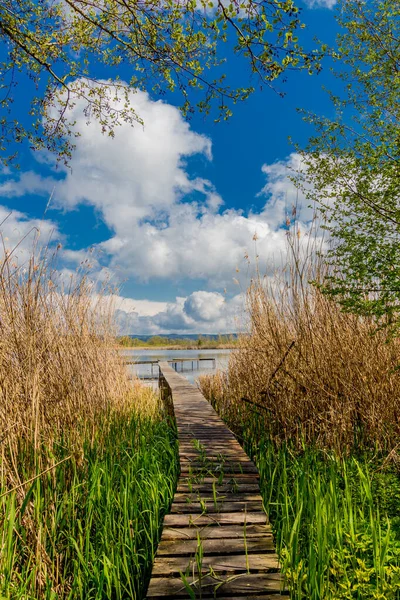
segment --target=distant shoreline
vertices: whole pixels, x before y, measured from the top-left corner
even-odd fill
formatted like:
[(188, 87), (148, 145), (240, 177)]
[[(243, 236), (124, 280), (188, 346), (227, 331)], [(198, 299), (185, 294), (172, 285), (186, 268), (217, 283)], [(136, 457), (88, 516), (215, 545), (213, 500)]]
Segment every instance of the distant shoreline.
[(178, 345), (175, 346), (171, 345), (150, 346), (152, 345), (136, 346), (131, 346), (117, 345), (117, 349), (130, 350), (166, 350), (171, 351), (180, 350), (184, 351), (189, 350), (195, 350), (200, 352), (204, 350), (233, 350), (238, 346), (226, 345), (209, 345), (205, 344), (201, 346), (193, 345), (184, 346)]

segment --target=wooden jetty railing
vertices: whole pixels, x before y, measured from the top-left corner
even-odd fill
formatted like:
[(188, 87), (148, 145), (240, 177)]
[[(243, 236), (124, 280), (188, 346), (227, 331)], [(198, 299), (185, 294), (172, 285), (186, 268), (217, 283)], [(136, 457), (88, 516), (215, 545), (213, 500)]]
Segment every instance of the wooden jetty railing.
[(147, 598), (215, 598), (237, 600), (246, 598), (275, 600), (286, 594), (282, 589), (283, 585), (271, 530), (263, 506), (258, 483), (258, 472), (233, 435), (198, 389), (177, 373), (166, 363), (160, 363), (161, 387), (171, 395), (178, 432), (181, 473), (170, 513), (165, 517), (161, 540), (157, 552), (147, 593)]
[[(194, 371), (197, 365), (197, 370), (199, 370), (201, 362), (212, 362), (212, 368), (215, 369), (216, 367), (216, 358), (212, 357), (202, 358), (204, 357), (196, 358), (190, 358), (187, 357), (183, 358), (172, 358), (165, 362), (171, 365), (177, 372), (179, 363), (181, 367), (181, 372), (189, 370), (184, 368), (184, 364), (191, 363), (191, 370)], [(145, 359), (143, 360), (128, 360), (124, 361), (126, 365), (150, 365), (151, 367), (150, 375), (146, 374), (140, 374), (139, 378), (144, 380), (159, 379), (159, 371), (155, 376), (154, 371), (154, 365), (159, 369), (160, 360), (153, 360)]]

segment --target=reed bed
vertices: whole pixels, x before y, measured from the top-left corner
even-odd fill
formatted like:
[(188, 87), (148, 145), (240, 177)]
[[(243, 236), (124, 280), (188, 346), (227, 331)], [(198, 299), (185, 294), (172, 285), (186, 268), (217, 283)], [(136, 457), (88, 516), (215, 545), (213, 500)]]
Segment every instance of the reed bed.
[(396, 600), (400, 599), (400, 477), (399, 473), (400, 393), (400, 341), (388, 335), (384, 324), (346, 313), (323, 293), (321, 286), (329, 271), (311, 240), (305, 243), (297, 229), (288, 236), (288, 263), (272, 280), (258, 275), (250, 285), (247, 295), (249, 321), (248, 331), (239, 338), (237, 350), (232, 352), (227, 373), (200, 377), (201, 390), (236, 434), (259, 468), (261, 491), (274, 531), (277, 548), (292, 598), (298, 600)]
[(173, 429), (163, 417), (158, 395), (130, 380), (116, 348), (111, 308), (85, 273), (79, 273), (66, 283), (56, 268), (57, 251), (35, 251), (23, 264), (5, 249), (0, 273), (0, 597), (16, 600), (106, 599), (143, 598), (163, 516), (172, 498), (177, 476), (176, 438)]
[(316, 255), (314, 246), (300, 246), (297, 235), (290, 240), (288, 265), (271, 280), (258, 276), (251, 284), (247, 293), (249, 323), (248, 332), (239, 338), (237, 350), (231, 353), (228, 372), (213, 378), (202, 377), (201, 386), (207, 397), (218, 399), (220, 410), (229, 414), (230, 420), (238, 417), (247, 401), (257, 405), (260, 412), (268, 414), (269, 433), (277, 441), (295, 441), (300, 448), (304, 443), (335, 450), (341, 455), (362, 447), (376, 448), (388, 452), (397, 447), (400, 433), (400, 339), (387, 337), (387, 331), (372, 320), (343, 312), (340, 306), (325, 296), (319, 285), (329, 273), (322, 260)]

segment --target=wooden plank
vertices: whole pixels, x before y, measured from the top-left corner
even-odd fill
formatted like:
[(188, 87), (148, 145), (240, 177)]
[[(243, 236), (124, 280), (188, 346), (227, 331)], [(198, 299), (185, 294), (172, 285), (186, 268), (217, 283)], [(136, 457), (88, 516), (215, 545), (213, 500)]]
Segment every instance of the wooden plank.
[(205, 502), (205, 500), (187, 503), (183, 502), (173, 502), (170, 512), (173, 514), (200, 513), (220, 513), (247, 512), (263, 512), (263, 505), (261, 500), (239, 502), (241, 501), (233, 501), (215, 500), (211, 499)]
[[(267, 590), (276, 594), (280, 592), (283, 582), (282, 576), (278, 573), (256, 573), (254, 574), (242, 574), (232, 577), (220, 578), (224, 581), (215, 580), (215, 578), (208, 576), (203, 577), (201, 581), (201, 593), (203, 598), (212, 597), (218, 598), (224, 596), (232, 594), (239, 596), (250, 597), (249, 594), (265, 593)], [(178, 598), (189, 598), (189, 594), (180, 578), (172, 578), (156, 577), (151, 579), (147, 594), (147, 598), (163, 598), (167, 597)], [(198, 577), (188, 576), (187, 579), (190, 586), (193, 591), (198, 594), (200, 590)]]
[[(230, 473), (222, 473), (220, 484), (218, 475), (211, 476), (208, 474), (200, 479), (197, 483), (201, 483), (204, 485), (210, 484), (211, 486), (215, 481), (217, 485), (230, 485), (233, 487), (233, 491), (240, 484), (247, 484), (258, 485), (259, 473), (238, 473), (234, 474)], [(180, 485), (195, 485), (196, 483), (192, 473), (188, 471), (181, 472)]]
[(204, 555), (200, 565), (197, 565), (196, 560), (194, 556), (163, 557), (156, 558), (154, 562), (152, 574), (153, 577), (177, 575), (187, 572), (193, 574), (199, 573), (200, 569), (203, 574), (210, 574), (210, 567), (217, 573), (270, 572), (278, 571), (279, 566), (278, 557), (274, 554), (243, 554), (212, 556)]
[(204, 476), (205, 474), (186, 471), (182, 474), (178, 484), (183, 485), (191, 486), (199, 485), (199, 484), (212, 486), (214, 482), (217, 486), (229, 485), (232, 489), (233, 494), (240, 484), (258, 485), (258, 481), (259, 477), (258, 473), (224, 473), (218, 474), (216, 473), (212, 474), (208, 473)]
[[(176, 493), (174, 497), (174, 503), (186, 503), (199, 502), (199, 500), (210, 502), (214, 502), (214, 497), (212, 493), (212, 487), (208, 488), (208, 493), (195, 493), (187, 491), (187, 493)], [(240, 494), (225, 493), (221, 492), (216, 487), (216, 500), (219, 502), (226, 500), (230, 502), (241, 502), (258, 501), (262, 502), (262, 498), (260, 494), (247, 494), (244, 492)]]
[(255, 466), (249, 463), (245, 463), (227, 462), (223, 463), (216, 461), (211, 461), (207, 464), (197, 461), (193, 461), (181, 460), (181, 473), (192, 472), (203, 472), (204, 474), (211, 473), (225, 473), (226, 475), (235, 474), (257, 474), (258, 472)]
[[(203, 552), (208, 555), (228, 554), (242, 554), (247, 548), (247, 553), (273, 553), (275, 549), (272, 533), (266, 533), (261, 536), (253, 537), (246, 536), (246, 542), (243, 537), (240, 539), (228, 538), (214, 539), (202, 538), (202, 544)], [(198, 547), (198, 543), (197, 539), (191, 539), (167, 540), (163, 537), (163, 541), (159, 545), (157, 552), (157, 556), (164, 556), (171, 555), (175, 556), (182, 555), (190, 555), (195, 553)]]
[[(245, 453), (243, 449), (235, 437), (226, 443), (218, 440), (211, 440), (207, 439), (204, 445), (210, 448), (230, 450)], [(194, 441), (190, 439), (183, 438), (179, 440), (179, 448), (182, 449), (192, 450), (192, 451), (197, 449)]]
[(200, 460), (216, 460), (242, 462), (250, 462), (254, 464), (245, 453), (239, 453), (235, 450), (231, 450), (223, 451), (222, 449), (216, 450), (212, 448), (206, 447), (205, 448), (203, 453), (183, 450), (179, 450), (179, 457), (185, 459), (191, 460), (195, 459)]
[(226, 453), (222, 451), (218, 453), (211, 453), (207, 451), (202, 455), (197, 452), (186, 452), (180, 451), (179, 453), (180, 461), (185, 460), (189, 462), (204, 462), (228, 464), (251, 464), (254, 469), (255, 467), (254, 463), (244, 454), (242, 455), (236, 452)]
[(229, 443), (236, 440), (233, 435), (224, 431), (223, 427), (212, 426), (208, 428), (199, 425), (187, 424), (189, 425), (181, 426), (183, 425), (177, 427), (179, 437), (183, 436), (184, 440), (186, 435), (188, 440), (196, 440), (201, 443), (203, 443), (208, 440), (211, 441), (225, 441)]
[(225, 471), (234, 469), (244, 473), (258, 473), (257, 469), (253, 463), (249, 460), (243, 461), (234, 458), (227, 460), (217, 457), (206, 457), (204, 460), (200, 457), (193, 457), (193, 459), (186, 458), (185, 456), (181, 456), (180, 459), (182, 470), (187, 466), (194, 466), (197, 468), (201, 468), (205, 469), (210, 468), (218, 468)]
[[(207, 523), (204, 527), (173, 527), (165, 526), (162, 533), (161, 542), (165, 540), (188, 540), (193, 539), (197, 540), (197, 536), (199, 533), (202, 540), (209, 539), (244, 539), (244, 529), (242, 525), (226, 525), (220, 526)], [(259, 537), (263, 535), (271, 535), (272, 531), (269, 524), (246, 524), (246, 540), (255, 537)]]
[[(179, 440), (183, 443), (193, 443), (193, 440), (205, 445), (208, 441), (210, 444), (221, 443), (230, 445), (235, 443), (237, 441), (233, 434), (223, 434), (221, 430), (221, 435), (213, 434), (213, 431), (208, 430), (208, 431), (203, 428), (197, 432), (189, 432), (189, 426), (186, 426), (183, 431), (178, 431), (179, 435)], [(181, 426), (180, 429), (184, 429)]]
[[(230, 492), (236, 494), (247, 493), (255, 493), (259, 492), (259, 487), (258, 483), (236, 483), (236, 485), (225, 483), (219, 485), (215, 479), (216, 483), (216, 487), (217, 493), (223, 493)], [(206, 493), (212, 494), (213, 490), (212, 482), (208, 483), (204, 482), (200, 484), (192, 483), (190, 490), (187, 482), (180, 480), (177, 487), (177, 493)]]
[(179, 455), (184, 455), (190, 457), (198, 457), (202, 455), (213, 457), (217, 456), (230, 457), (232, 456), (246, 458), (244, 459), (249, 460), (249, 458), (243, 450), (238, 450), (235, 448), (229, 447), (228, 444), (222, 444), (214, 445), (213, 443), (207, 444), (203, 444), (200, 450), (193, 448), (187, 447), (187, 444), (179, 446)]
[(232, 466), (245, 469), (246, 466), (250, 466), (253, 473), (259, 473), (254, 463), (244, 456), (240, 456), (236, 454), (226, 455), (222, 456), (216, 453), (215, 455), (208, 453), (202, 456), (200, 455), (191, 455), (184, 453), (180, 453), (179, 457), (181, 464), (195, 464), (199, 466), (203, 465), (206, 467), (215, 465), (228, 466)]
[[(257, 469), (251, 465), (242, 464), (242, 465), (234, 463), (230, 464), (223, 464), (215, 463), (215, 471), (218, 467), (221, 472), (228, 476), (232, 474), (241, 475), (251, 475), (255, 477), (259, 476)], [(188, 473), (190, 468), (192, 469), (196, 468), (197, 469), (202, 468), (202, 465), (198, 463), (182, 460), (181, 463), (181, 473)], [(207, 465), (203, 467), (204, 472), (207, 470)], [(212, 465), (210, 463), (209, 467), (210, 471), (212, 469)]]
[(244, 512), (242, 513), (232, 512), (226, 513), (217, 513), (212, 515), (190, 514), (169, 514), (164, 517), (164, 525), (170, 527), (186, 527), (190, 526), (197, 527), (211, 524), (232, 525), (237, 524), (241, 525), (248, 524), (265, 524), (267, 520), (265, 512)]

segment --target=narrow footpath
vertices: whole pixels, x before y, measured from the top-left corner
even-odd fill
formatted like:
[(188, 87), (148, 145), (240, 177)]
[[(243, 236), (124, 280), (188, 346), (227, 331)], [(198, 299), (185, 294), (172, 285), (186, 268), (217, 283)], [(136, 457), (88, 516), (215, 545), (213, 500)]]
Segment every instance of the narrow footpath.
[(233, 434), (200, 392), (166, 363), (159, 364), (163, 384), (171, 394), (178, 432), (181, 473), (170, 513), (165, 516), (162, 535), (153, 567), (147, 598), (215, 598), (237, 600), (245, 598), (277, 600), (288, 593), (282, 590), (283, 583), (272, 535), (260, 494), (257, 469), (243, 450)]

